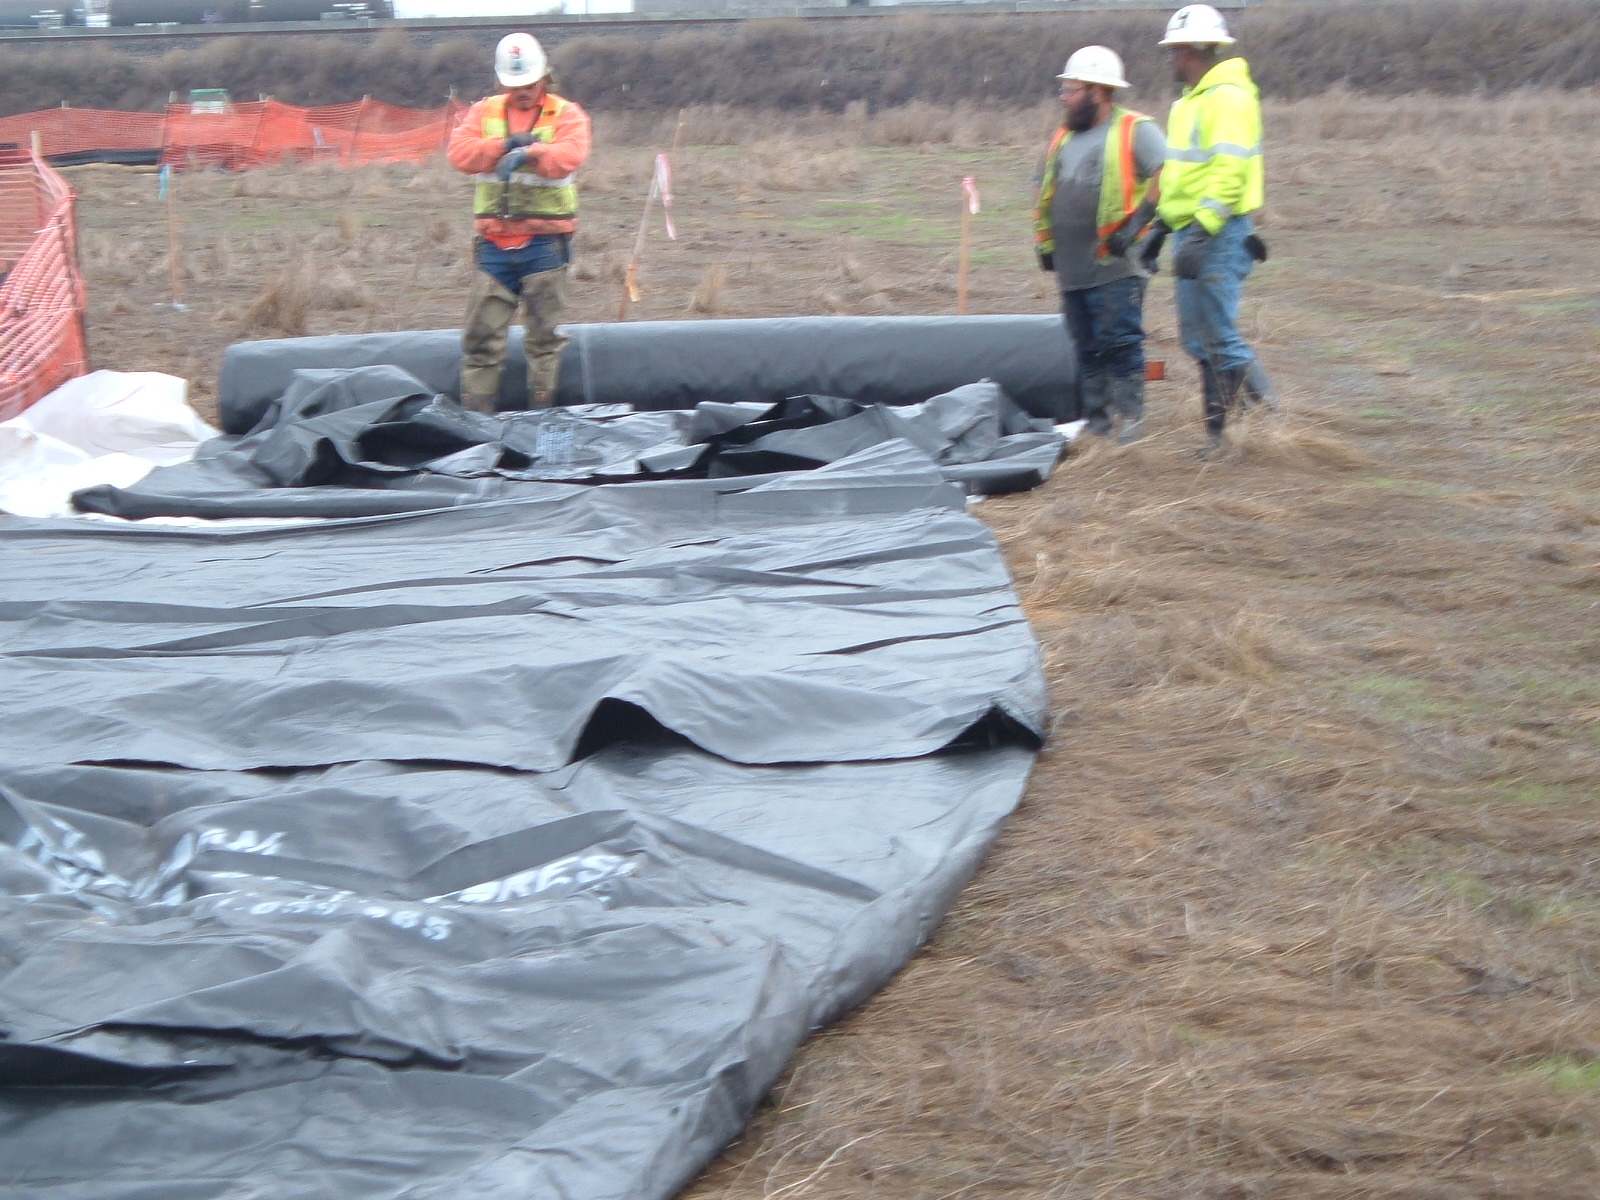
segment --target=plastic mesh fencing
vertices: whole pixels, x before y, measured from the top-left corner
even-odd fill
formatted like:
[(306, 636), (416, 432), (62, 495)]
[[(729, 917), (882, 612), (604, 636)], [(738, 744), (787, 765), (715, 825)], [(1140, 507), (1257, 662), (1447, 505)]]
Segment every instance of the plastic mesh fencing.
[(305, 109), (271, 100), (233, 105), (219, 112), (172, 104), (163, 114), (58, 108), (0, 118), (0, 420), (9, 419), (67, 380), (87, 371), (84, 282), (78, 267), (73, 195), (65, 180), (47, 164), (51, 161), (160, 161), (179, 169), (214, 167), (238, 170), (286, 160), (345, 166), (377, 162), (422, 162), (443, 151), (466, 106), (454, 101), (436, 110), (412, 110), (369, 100)]
[(214, 166), (243, 169), (283, 160), (323, 162), (346, 166), (374, 162), (399, 161), (421, 162), (443, 151), (452, 128), (465, 109), (456, 102), (437, 110), (408, 110), (372, 100), (309, 109), (268, 101), (234, 105), (225, 113), (197, 112), (185, 105), (172, 106), (167, 110), (162, 160), (177, 166)]
[(115, 152), (158, 150), (163, 144), (162, 132), (165, 120), (163, 114), (76, 109), (62, 107), (0, 118), (0, 147), (9, 146), (26, 152), (30, 147), (33, 132), (40, 133), (43, 154), (48, 159), (70, 157), (98, 151)]
[(204, 167), (243, 169), (284, 160), (322, 162), (343, 166), (388, 161), (421, 162), (443, 150), (454, 124), (466, 109), (457, 101), (435, 110), (406, 109), (374, 100), (304, 109), (272, 100), (230, 105), (221, 113), (183, 104), (169, 106), (163, 114), (64, 108), (48, 109), (0, 119), (0, 146), (28, 150), (33, 133), (38, 132), (46, 160), (87, 159), (99, 154), (111, 159), (141, 152), (177, 168)]
[(88, 369), (84, 329), (85, 289), (78, 266), (73, 194), (62, 176), (27, 152), (0, 148), (0, 421), (15, 416), (44, 395)]

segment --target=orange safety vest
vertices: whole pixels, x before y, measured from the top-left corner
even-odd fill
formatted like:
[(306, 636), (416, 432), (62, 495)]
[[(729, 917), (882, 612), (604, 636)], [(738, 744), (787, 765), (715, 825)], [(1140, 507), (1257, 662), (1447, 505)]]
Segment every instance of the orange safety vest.
[[(1104, 240), (1117, 230), (1138, 207), (1148, 190), (1148, 182), (1138, 180), (1134, 148), (1135, 131), (1138, 124), (1151, 117), (1115, 106), (1110, 119), (1112, 126), (1107, 132), (1107, 143), (1097, 217), (1098, 257), (1109, 257)], [(1040, 254), (1051, 254), (1055, 249), (1050, 224), (1050, 208), (1056, 188), (1060, 154), (1073, 133), (1064, 125), (1056, 131), (1049, 145), (1041, 187), (1034, 209), (1035, 246)]]
[[(574, 174), (553, 180), (539, 175), (529, 167), (514, 172), (509, 181), (502, 181), (492, 172), (475, 175), (474, 215), (481, 218), (532, 219), (569, 219), (577, 216), (578, 194)], [(482, 137), (503, 139), (509, 136), (506, 94), (499, 94), (485, 99), (482, 115)], [(552, 94), (547, 96), (531, 131), (534, 141), (545, 144), (553, 142), (557, 120), (570, 102)]]

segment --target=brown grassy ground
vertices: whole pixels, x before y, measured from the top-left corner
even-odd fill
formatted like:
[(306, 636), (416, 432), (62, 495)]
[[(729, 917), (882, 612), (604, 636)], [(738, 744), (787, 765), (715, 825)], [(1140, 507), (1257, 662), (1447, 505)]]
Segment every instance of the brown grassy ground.
[[(1272, 260), (1248, 286), (1245, 322), (1284, 389), (1287, 414), (1240, 427), (1224, 460), (1201, 466), (1181, 454), (1199, 439), (1196, 391), (1174, 338), (1169, 275), (1154, 284), (1148, 322), (1175, 381), (1152, 388), (1153, 437), (1131, 449), (1088, 448), (1039, 492), (985, 503), (1047, 655), (1058, 724), (1025, 802), (984, 870), (925, 952), (872, 1004), (807, 1047), (746, 1135), (689, 1193), (697, 1200), (1459, 1197), (1591, 1197), (1600, 1192), (1600, 824), (1600, 364), (1599, 97), (1534, 96), (1279, 106), (1269, 114)], [(1031, 264), (1024, 207), (1043, 114), (982, 120), (931, 109), (786, 122), (738, 113), (692, 113), (679, 173), (679, 243), (653, 238), (638, 315), (952, 311), (959, 176), (977, 173), (985, 196), (974, 269), (976, 311), (1048, 311), (1055, 302)], [(101, 168), (78, 170), (97, 363), (189, 373), (205, 403), (223, 344), (271, 320), (315, 331), (454, 325), (466, 282), (466, 187), (434, 167), (193, 177), (180, 184), (189, 313), (164, 310), (166, 227), (150, 176)], [(609, 316), (659, 124), (639, 118), (608, 123), (589, 185), (575, 317)]]

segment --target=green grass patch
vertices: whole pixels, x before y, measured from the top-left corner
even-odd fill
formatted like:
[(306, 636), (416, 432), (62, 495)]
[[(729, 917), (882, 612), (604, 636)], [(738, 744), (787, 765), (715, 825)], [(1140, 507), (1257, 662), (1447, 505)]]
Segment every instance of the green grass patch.
[(1532, 1064), (1531, 1070), (1546, 1077), (1553, 1089), (1559, 1092), (1590, 1091), (1600, 1090), (1600, 1061), (1579, 1059), (1572, 1056), (1559, 1056), (1539, 1060)]
[(1376, 701), (1386, 714), (1408, 720), (1434, 719), (1458, 716), (1470, 710), (1470, 706), (1460, 701), (1429, 694), (1427, 686), (1422, 680), (1378, 674), (1354, 678), (1347, 686), (1349, 691), (1356, 696)]

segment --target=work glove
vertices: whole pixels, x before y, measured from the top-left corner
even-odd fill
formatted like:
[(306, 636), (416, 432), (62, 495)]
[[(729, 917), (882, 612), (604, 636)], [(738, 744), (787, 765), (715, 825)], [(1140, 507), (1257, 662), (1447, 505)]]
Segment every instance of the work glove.
[(1185, 236), (1176, 254), (1174, 261), (1174, 271), (1179, 279), (1192, 281), (1199, 278), (1212, 235), (1196, 223)]
[(1267, 243), (1259, 236), (1253, 233), (1244, 240), (1244, 245), (1253, 260), (1259, 263), (1266, 262), (1269, 256)]
[(1110, 257), (1119, 258), (1126, 256), (1142, 230), (1151, 222), (1155, 215), (1155, 208), (1146, 200), (1112, 233), (1104, 241)]
[(1053, 253), (1039, 253), (1038, 258), (1041, 270), (1047, 273), (1054, 272)]
[(521, 132), (509, 136), (506, 140), (506, 150), (509, 151), (516, 148), (528, 146), (538, 141), (532, 132)]
[(1143, 270), (1153, 275), (1159, 272), (1159, 259), (1165, 241), (1171, 229), (1165, 222), (1158, 219), (1151, 226), (1150, 231), (1141, 245), (1138, 257), (1139, 264)]
[(497, 163), (495, 174), (498, 179), (503, 182), (508, 182), (514, 173), (525, 164), (529, 156), (529, 151), (523, 147), (518, 147), (504, 154)]

